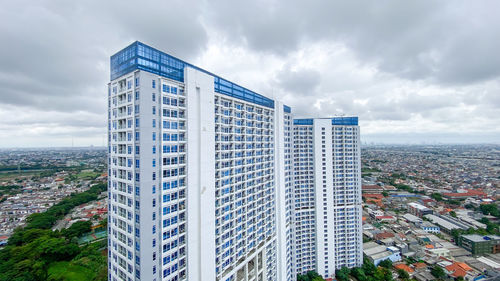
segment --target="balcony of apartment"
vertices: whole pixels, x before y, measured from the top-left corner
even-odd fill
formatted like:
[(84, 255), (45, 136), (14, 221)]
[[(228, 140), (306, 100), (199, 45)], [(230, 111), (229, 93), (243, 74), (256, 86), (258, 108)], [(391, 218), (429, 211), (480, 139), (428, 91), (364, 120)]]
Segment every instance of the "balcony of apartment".
[(128, 129), (126, 124), (124, 121), (123, 124), (119, 124), (116, 129), (117, 131), (124, 130)]

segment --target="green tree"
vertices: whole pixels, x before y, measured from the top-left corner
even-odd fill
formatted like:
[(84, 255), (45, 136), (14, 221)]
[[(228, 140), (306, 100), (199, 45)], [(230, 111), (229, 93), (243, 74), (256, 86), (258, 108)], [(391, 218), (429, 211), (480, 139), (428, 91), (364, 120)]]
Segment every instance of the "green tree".
[(486, 224), (490, 223), (490, 220), (488, 218), (484, 217), (480, 219), (479, 222), (484, 223), (482, 224)]
[(446, 274), (444, 270), (440, 266), (436, 265), (431, 269), (431, 274), (438, 279), (442, 280), (443, 279), (446, 277)]
[(312, 271), (308, 271), (307, 273), (302, 275), (298, 274), (297, 277), (297, 281), (324, 281), (324, 279), (316, 272)]
[(37, 250), (40, 255), (49, 261), (55, 261), (71, 259), (79, 253), (79, 248), (76, 244), (72, 243), (68, 243), (66, 239), (62, 238), (50, 238), (46, 239), (44, 238), (40, 238), (43, 239), (43, 243), (40, 243)]
[(90, 232), (91, 230), (92, 223), (89, 221), (80, 221), (73, 223), (69, 228), (62, 230), (62, 234), (69, 239), (73, 238), (74, 237), (79, 237), (86, 233)]
[(484, 205), (480, 205), (480, 210), (481, 210), (483, 214), (487, 215), (491, 215), (496, 217), (500, 217), (500, 212), (497, 205), (495, 204), (482, 204)]
[(365, 258), (363, 263), (362, 268), (367, 276), (371, 276), (376, 272), (377, 268), (370, 260)]
[(352, 276), (356, 278), (359, 281), (363, 281), (368, 280), (368, 279), (363, 269), (358, 267), (354, 268), (351, 271)]
[(431, 195), (431, 199), (432, 198), (437, 201), (443, 201), (443, 198), (441, 194), (439, 193), (434, 193)]
[(463, 230), (455, 229), (454, 228), (451, 232), (451, 236), (452, 236), (456, 244), (457, 242), (458, 244), (459, 238), (463, 233)]
[(449, 212), (450, 216), (451, 216), (455, 218), (457, 217), (456, 212), (455, 211), (451, 211)]
[(409, 276), (408, 272), (402, 269), (398, 269), (397, 272), (399, 278), (403, 280), (409, 280), (410, 276)]
[(392, 264), (393, 265), (391, 260), (390, 259), (386, 259), (382, 261), (378, 264), (378, 265), (385, 268), (390, 269), (392, 268)]
[[(10, 238), (7, 245), (0, 250), (0, 281), (27, 281), (48, 280), (53, 278), (48, 276), (48, 269), (53, 262), (66, 261), (70, 264), (74, 263), (87, 268), (94, 274), (87, 280), (106, 280), (107, 273), (106, 258), (101, 252), (106, 246), (106, 241), (98, 242), (81, 248), (76, 244), (75, 237), (89, 230), (90, 226), (88, 222), (82, 222), (76, 223), (71, 227), (60, 232), (50, 230), (51, 226), (59, 219), (69, 212), (74, 207), (97, 198), (100, 193), (106, 189), (106, 184), (98, 184), (91, 187), (88, 191), (77, 194), (73, 194), (51, 207), (45, 213), (35, 214), (28, 217), (26, 227), (16, 229)], [(69, 268), (65, 280), (71, 280), (72, 273)]]
[(393, 279), (392, 275), (392, 271), (390, 269), (384, 268), (380, 268), (381, 272), (382, 270), (383, 281), (392, 281)]
[(336, 271), (336, 275), (337, 280), (342, 281), (348, 281), (349, 279), (350, 269), (344, 266), (341, 269)]
[(476, 210), (476, 208), (471, 204), (467, 204), (463, 206), (468, 209)]

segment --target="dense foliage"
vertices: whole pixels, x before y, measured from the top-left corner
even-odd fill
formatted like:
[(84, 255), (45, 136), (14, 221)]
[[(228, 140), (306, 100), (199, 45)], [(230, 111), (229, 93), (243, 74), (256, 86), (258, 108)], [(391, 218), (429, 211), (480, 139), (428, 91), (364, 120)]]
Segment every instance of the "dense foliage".
[(438, 193), (434, 193), (431, 195), (431, 199), (432, 198), (437, 201), (443, 201), (443, 199), (442, 194)]
[[(81, 193), (73, 194), (51, 207), (47, 211), (43, 213), (37, 213), (30, 215), (27, 219), (27, 224), (23, 230), (32, 229), (50, 229), (54, 225), (56, 221), (60, 219), (70, 212), (70, 210), (77, 206), (97, 199), (99, 194), (107, 189), (106, 184), (96, 184), (86, 191)], [(9, 240), (9, 244), (17, 243), (16, 237), (17, 232), (22, 232), (19, 229)]]
[(57, 220), (68, 214), (70, 210), (76, 206), (95, 200), (102, 191), (106, 190), (106, 184), (98, 184), (91, 187), (88, 191), (72, 195), (51, 207), (45, 212), (28, 216), (26, 228), (18, 228), (10, 238), (7, 246), (0, 251), (0, 281), (57, 280), (106, 280), (106, 258), (100, 251), (105, 248), (106, 243), (97, 243), (80, 248), (76, 242), (76, 237), (90, 231), (91, 222), (77, 222), (70, 227), (59, 232), (50, 230)]
[(343, 267), (339, 270), (336, 271), (336, 278), (340, 281), (348, 281), (350, 276), (354, 277), (357, 281), (391, 281), (393, 280), (391, 271), (392, 263), (390, 260), (377, 267), (369, 260), (365, 259), (363, 265), (360, 267), (349, 269), (347, 267)]
[(300, 274), (297, 275), (297, 281), (324, 281), (324, 280), (318, 273), (313, 271), (310, 271), (305, 274), (302, 275)]
[(399, 269), (397, 270), (398, 276), (401, 280), (409, 280), (410, 278), (409, 273), (406, 271), (402, 269)]
[(437, 265), (435, 265), (431, 270), (431, 274), (439, 280), (443, 280), (447, 275), (444, 270), (444, 269)]
[(497, 205), (495, 204), (482, 204), (484, 205), (480, 205), (480, 210), (481, 210), (483, 214), (487, 215), (491, 215), (496, 217), (500, 217), (500, 212)]
[(23, 187), (22, 186), (14, 185), (7, 185), (5, 186), (0, 186), (0, 197), (4, 195), (14, 195), (21, 192)]
[(378, 265), (385, 268), (390, 269), (392, 268), (393, 264), (391, 260), (390, 259), (386, 259), (382, 261), (381, 261)]

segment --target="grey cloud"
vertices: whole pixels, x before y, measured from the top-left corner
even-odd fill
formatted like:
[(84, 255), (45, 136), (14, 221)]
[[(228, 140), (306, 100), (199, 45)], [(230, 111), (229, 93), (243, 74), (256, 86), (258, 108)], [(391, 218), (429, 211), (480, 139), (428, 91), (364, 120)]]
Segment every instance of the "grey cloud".
[(299, 95), (309, 95), (314, 94), (321, 81), (321, 74), (316, 70), (308, 69), (304, 69), (292, 70), (289, 65), (278, 72), (276, 76), (276, 81), (277, 85), (285, 90), (285, 91)]
[(234, 40), (244, 42), (254, 50), (282, 55), (297, 48), (300, 42), (307, 44), (312, 41), (327, 40), (344, 43), (352, 49), (362, 61), (374, 63), (382, 70), (404, 78), (416, 80), (425, 79), (448, 84), (462, 84), (487, 80), (500, 75), (500, 58), (496, 52), (500, 47), (500, 19), (496, 14), (500, 4), (494, 1), (477, 2), (459, 1), (450, 2), (424, 1), (405, 2), (388, 0), (371, 2), (360, 1), (274, 1), (270, 3), (265, 1), (250, 1), (244, 3), (224, 0), (211, 3), (215, 10), (223, 12), (225, 16), (221, 17), (218, 13), (211, 13), (210, 21)]
[[(250, 81), (251, 89), (279, 98), (292, 108), (297, 117), (345, 114), (359, 114), (365, 131), (395, 131), (401, 127), (409, 127), (413, 130), (454, 130), (459, 124), (464, 132), (488, 128), (497, 133), (500, 113), (500, 57), (496, 54), (500, 46), (500, 20), (495, 13), (500, 5), (496, 2), (454, 2), (422, 1), (406, 2), (387, 0), (371, 2), (361, 1), (250, 1), (246, 2), (222, 1), (158, 1), (139, 3), (114, 0), (110, 1), (21, 0), (5, 3), (0, 11), (0, 131), (3, 138), (0, 146), (13, 145), (6, 140), (28, 135), (33, 138), (26, 141), (37, 145), (46, 136), (44, 143), (50, 144), (53, 137), (64, 143), (72, 136), (77, 135), (89, 142), (100, 142), (106, 128), (106, 87), (109, 77), (109, 56), (137, 39), (193, 63), (202, 56), (215, 54), (210, 70), (245, 85)], [(228, 52), (209, 52), (207, 46)], [(240, 56), (237, 64), (230, 56)], [(246, 52), (249, 56), (241, 59)]]
[(94, 99), (106, 96), (106, 85), (109, 75), (109, 56), (135, 40), (143, 40), (182, 57), (194, 57), (201, 51), (207, 41), (205, 30), (197, 17), (200, 8), (192, 2), (175, 1), (171, 2), (145, 3), (138, 5), (126, 5), (121, 1), (92, 1), (82, 2), (60, 1), (17, 1), (3, 6), (0, 16), (1, 20), (0, 31), (4, 44), (0, 45), (0, 82), (4, 91), (0, 96), (0, 102), (47, 109), (100, 111), (104, 113), (105, 106), (95, 107)]

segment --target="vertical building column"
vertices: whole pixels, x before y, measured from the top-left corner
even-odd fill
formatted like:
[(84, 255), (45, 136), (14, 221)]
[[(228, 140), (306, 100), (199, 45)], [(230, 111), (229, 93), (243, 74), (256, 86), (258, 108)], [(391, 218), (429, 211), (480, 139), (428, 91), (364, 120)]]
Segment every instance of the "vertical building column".
[(275, 151), (275, 170), (274, 168), (275, 176), (275, 182), (276, 186), (275, 190), (276, 194), (276, 218), (277, 242), (277, 279), (285, 281), (287, 276), (287, 239), (286, 216), (286, 197), (284, 151), (285, 147), (284, 140), (284, 116), (283, 103), (277, 101), (275, 104), (274, 135)]
[(187, 280), (216, 280), (215, 261), (216, 246), (215, 241), (215, 134), (214, 111), (214, 77), (186, 66), (184, 71), (185, 83), (185, 89), (187, 101), (187, 208)]
[[(140, 151), (135, 151), (135, 159), (140, 161), (140, 167), (134, 170), (140, 174), (140, 181), (135, 183), (140, 189), (140, 196), (136, 200), (139, 205), (134, 207), (136, 216), (140, 217), (139, 224), (136, 222), (135, 238), (136, 244), (139, 242), (140, 255), (140, 280), (155, 280), (159, 276), (160, 262), (160, 253), (157, 248), (152, 246), (152, 239), (159, 241), (159, 226), (156, 221), (151, 220), (153, 212), (159, 213), (160, 202), (157, 193), (153, 194), (152, 187), (155, 186), (158, 190), (160, 176), (159, 169), (152, 166), (152, 160), (157, 159), (160, 154), (161, 148), (158, 142), (152, 140), (152, 132), (159, 132), (160, 122), (159, 114), (152, 115), (152, 106), (158, 107), (158, 99), (160, 99), (160, 93), (158, 87), (158, 79), (156, 75), (145, 72), (140, 72), (141, 89), (139, 103), (140, 107), (139, 120), (139, 128), (136, 127), (140, 133), (140, 141), (135, 143), (136, 147)], [(156, 273), (153, 274), (153, 267), (156, 266)], [(152, 81), (155, 81), (155, 88), (152, 87)], [(153, 226), (157, 231), (153, 234)], [(153, 199), (155, 203), (155, 207), (153, 207)], [(153, 180), (153, 173), (155, 173), (155, 177)]]
[(334, 194), (332, 158), (332, 132), (331, 119), (314, 119), (313, 132), (314, 170), (315, 213), (316, 229), (316, 269), (318, 273), (324, 277), (330, 277), (335, 270), (335, 263), (334, 242), (335, 237), (334, 210), (333, 212), (334, 204), (333, 200)]

